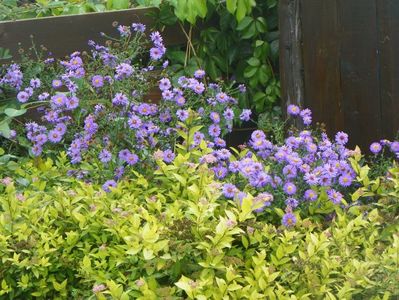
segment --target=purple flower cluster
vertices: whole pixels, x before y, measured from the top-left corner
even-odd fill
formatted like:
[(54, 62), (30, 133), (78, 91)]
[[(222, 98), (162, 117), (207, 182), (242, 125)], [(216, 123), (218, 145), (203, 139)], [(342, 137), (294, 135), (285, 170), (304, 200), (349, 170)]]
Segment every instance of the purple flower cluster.
[(150, 58), (155, 61), (157, 61), (161, 59), (164, 55), (166, 51), (166, 49), (163, 43), (163, 41), (162, 37), (158, 31), (151, 33), (150, 37), (152, 42), (153, 42), (153, 46), (150, 50)]
[[(268, 140), (265, 133), (259, 129), (252, 133), (249, 144), (253, 151), (244, 150), (240, 157), (228, 156), (222, 156), (215, 152), (202, 158), (201, 162), (210, 164), (216, 178), (229, 182), (224, 185), (223, 194), (226, 198), (236, 198), (241, 192), (240, 188), (248, 190), (257, 197), (266, 193), (273, 195), (276, 203), (283, 204), (287, 212), (283, 219), (283, 225), (292, 226), (296, 223), (296, 218), (292, 211), (310, 204), (323, 195), (333, 203), (338, 205), (342, 204), (344, 191), (353, 185), (356, 175), (348, 159), (353, 153), (345, 147), (349, 136), (343, 132), (338, 132), (334, 140), (330, 140), (326, 134), (316, 136), (306, 129), (297, 134), (288, 136), (283, 145), (277, 145)], [(297, 107), (289, 107), (290, 114), (299, 115), (304, 111), (303, 118), (311, 115), (307, 110), (301, 110)], [(217, 122), (217, 116), (212, 115), (210, 119)], [(213, 129), (218, 124), (213, 124), (208, 128)], [(264, 205), (260, 211), (269, 205)], [(234, 185), (234, 196), (232, 187)]]
[(380, 153), (384, 150), (384, 147), (388, 148), (388, 149), (392, 154), (396, 156), (397, 159), (399, 159), (399, 141), (394, 141), (382, 140), (378, 142), (374, 142), (370, 145), (369, 149), (372, 153), (376, 155)]

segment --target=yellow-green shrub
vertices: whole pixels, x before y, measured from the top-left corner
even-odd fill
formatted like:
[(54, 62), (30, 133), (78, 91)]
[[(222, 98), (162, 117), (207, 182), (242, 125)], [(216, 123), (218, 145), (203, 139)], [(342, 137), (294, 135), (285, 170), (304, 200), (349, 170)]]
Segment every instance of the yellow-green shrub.
[[(337, 208), (337, 216), (328, 224), (309, 219), (301, 220), (299, 214), (296, 228), (289, 229), (259, 222), (253, 214), (251, 197), (244, 199), (242, 206), (219, 199), (220, 189), (205, 165), (192, 164), (190, 156), (200, 156), (195, 151), (188, 154), (180, 154), (171, 166), (158, 161), (159, 166), (150, 180), (133, 173), (132, 180), (123, 182), (109, 194), (103, 192), (100, 187), (64, 178), (47, 162), (47, 169), (55, 180), (44, 189), (39, 188), (43, 183), (43, 165), (30, 166), (35, 180), (19, 191), (13, 183), (8, 183), (0, 197), (0, 299), (6, 299), (209, 299), (357, 299), (388, 299), (397, 295), (399, 239), (397, 218), (383, 208), (352, 207), (346, 213)], [(392, 189), (391, 203), (398, 200), (397, 189)], [(386, 226), (383, 217), (391, 217), (390, 226)], [(35, 177), (35, 171), (41, 174)]]

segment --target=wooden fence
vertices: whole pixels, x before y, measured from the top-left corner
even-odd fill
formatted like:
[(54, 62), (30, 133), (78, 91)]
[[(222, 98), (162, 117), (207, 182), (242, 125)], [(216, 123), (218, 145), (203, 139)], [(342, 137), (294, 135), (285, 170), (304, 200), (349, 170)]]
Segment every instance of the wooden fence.
[(350, 134), (351, 145), (358, 145), (368, 148), (370, 142), (384, 138), (394, 138), (399, 128), (399, 0), (280, 0), (280, 62), (283, 100), (286, 104), (295, 103), (313, 110), (315, 121), (326, 123), (330, 134), (343, 129)]

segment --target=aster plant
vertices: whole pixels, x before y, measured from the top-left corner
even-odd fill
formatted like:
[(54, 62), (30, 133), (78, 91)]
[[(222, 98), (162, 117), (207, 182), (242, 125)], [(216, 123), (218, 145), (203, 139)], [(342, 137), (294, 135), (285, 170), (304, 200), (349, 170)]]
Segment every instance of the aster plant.
[[(161, 156), (166, 163), (173, 162), (175, 144), (187, 132), (194, 129), (194, 133), (190, 140), (185, 141), (187, 149), (197, 146), (203, 141), (210, 147), (221, 148), (227, 146), (223, 136), (232, 129), (234, 119), (248, 120), (251, 114), (250, 110), (238, 111), (232, 108), (238, 101), (232, 96), (243, 91), (243, 86), (233, 87), (222, 82), (208, 83), (204, 70), (196, 70), (192, 77), (181, 77), (174, 82), (168, 69), (168, 62), (163, 59), (166, 51), (162, 37), (159, 32), (146, 33), (144, 25), (135, 23), (130, 26), (117, 25), (118, 38), (102, 35), (108, 39), (107, 46), (101, 45), (89, 40), (90, 53), (73, 52), (67, 59), (59, 61), (52, 58), (40, 59), (34, 64), (20, 65), (14, 64), (4, 69), (0, 81), (0, 88), (15, 92), (13, 101), (21, 108), (34, 110), (36, 119), (25, 123), (23, 127), (24, 134), (18, 136), (18, 141), (24, 140), (24, 144), (29, 145), (29, 152), (32, 156), (57, 155), (60, 151), (65, 150), (72, 166), (69, 174), (89, 181), (94, 180), (104, 183), (104, 190), (108, 191), (131, 169), (143, 171), (151, 170), (154, 165), (154, 156)], [(148, 94), (153, 87), (160, 89), (162, 98), (158, 104), (144, 102)], [(32, 68), (39, 65), (42, 72), (32, 77)]]
[[(283, 143), (273, 143), (262, 130), (257, 130), (252, 133), (250, 140), (243, 150), (232, 152), (226, 149), (215, 150), (201, 158), (201, 162), (211, 165), (216, 178), (223, 182), (222, 191), (224, 198), (242, 203), (244, 198), (253, 196), (253, 210), (258, 213), (275, 210), (279, 213), (284, 225), (290, 227), (295, 225), (296, 220), (295, 213), (317, 214), (328, 215), (334, 212), (335, 206), (350, 207), (351, 195), (356, 189), (356, 173), (352, 166), (351, 159), (359, 152), (346, 148), (349, 137), (345, 132), (338, 132), (333, 139), (329, 138), (326, 133), (312, 130), (311, 126), (312, 118), (311, 111), (294, 105), (289, 105), (286, 112), (291, 118), (301, 118), (305, 127), (302, 131), (292, 131)], [(375, 143), (370, 146), (374, 153), (381, 151), (382, 145)], [(384, 142), (397, 155), (396, 142)]]

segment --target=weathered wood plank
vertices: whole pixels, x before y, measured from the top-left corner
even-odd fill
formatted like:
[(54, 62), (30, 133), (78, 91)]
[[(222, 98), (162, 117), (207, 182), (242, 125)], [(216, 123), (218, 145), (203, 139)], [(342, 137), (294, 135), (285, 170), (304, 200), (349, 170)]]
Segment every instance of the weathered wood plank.
[(341, 77), (342, 99), (345, 129), (350, 132), (352, 139), (351, 145), (357, 144), (363, 148), (367, 149), (370, 142), (381, 137), (381, 123), (380, 92), (378, 63), (377, 44), (378, 35), (377, 33), (376, 4), (375, 0), (350, 1), (344, 0), (338, 0), (341, 29)]
[(340, 64), (340, 36), (337, 11), (337, 4), (336, 0), (308, 0), (302, 2), (301, 9), (303, 45), (304, 85), (305, 106), (311, 107), (313, 112), (314, 122), (326, 123), (329, 135), (333, 135), (336, 131), (344, 129), (341, 99)]
[(304, 102), (303, 71), (302, 63), (301, 32), (300, 4), (301, 0), (279, 0), (279, 17), (280, 39), (280, 76), (282, 91), (282, 101), (284, 109), (290, 104), (294, 104), (302, 106)]
[[(130, 25), (134, 22), (140, 22), (146, 24), (147, 28), (153, 26), (154, 20), (147, 14), (157, 9), (153, 8), (144, 8), (142, 9), (133, 9), (100, 13), (93, 13), (81, 15), (63, 16), (34, 19), (13, 21), (0, 22), (0, 47), (6, 48), (10, 49), (16, 60), (19, 56), (17, 54), (19, 48), (18, 44), (21, 43), (21, 47), (26, 49), (32, 46), (31, 41), (33, 35), (36, 46), (43, 45), (52, 52), (54, 57), (63, 57), (77, 50), (88, 50), (87, 44), (88, 40), (105, 41), (100, 35), (100, 31), (112, 36), (116, 36), (116, 29), (111, 26), (115, 21), (122, 25)], [(178, 26), (166, 28), (163, 34), (167, 45), (183, 43), (187, 40)]]
[(377, 0), (377, 13), (379, 33), (378, 43), (380, 58), (380, 73), (381, 95), (382, 137), (390, 139), (393, 139), (399, 130), (399, 1), (395, 0)]

